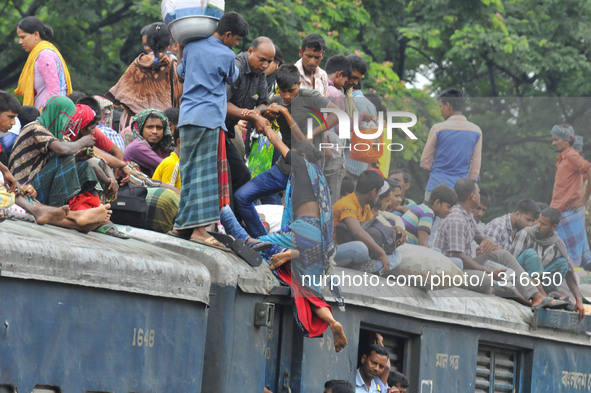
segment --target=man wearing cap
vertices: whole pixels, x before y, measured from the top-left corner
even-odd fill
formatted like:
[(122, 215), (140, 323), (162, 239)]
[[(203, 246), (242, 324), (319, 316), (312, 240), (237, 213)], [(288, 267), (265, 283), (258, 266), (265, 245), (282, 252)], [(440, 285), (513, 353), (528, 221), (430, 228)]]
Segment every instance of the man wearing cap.
[(583, 177), (586, 173), (591, 179), (591, 163), (585, 160), (573, 147), (576, 137), (572, 126), (564, 123), (553, 127), (551, 131), (553, 149), (560, 154), (557, 158), (555, 179), (550, 207), (557, 209), (561, 212), (561, 219), (556, 231), (567, 247), (569, 257), (575, 267), (581, 266), (591, 262), (591, 257), (585, 229), (585, 205), (591, 194), (591, 187), (588, 187), (583, 195)]

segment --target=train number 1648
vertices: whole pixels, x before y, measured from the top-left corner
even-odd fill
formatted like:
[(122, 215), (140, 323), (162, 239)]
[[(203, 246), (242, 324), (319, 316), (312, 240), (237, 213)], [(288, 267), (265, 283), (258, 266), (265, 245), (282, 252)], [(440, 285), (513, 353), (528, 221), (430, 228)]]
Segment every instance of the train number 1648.
[(152, 348), (155, 342), (155, 330), (151, 329), (133, 328), (133, 337), (132, 346), (137, 346), (141, 347), (142, 346)]

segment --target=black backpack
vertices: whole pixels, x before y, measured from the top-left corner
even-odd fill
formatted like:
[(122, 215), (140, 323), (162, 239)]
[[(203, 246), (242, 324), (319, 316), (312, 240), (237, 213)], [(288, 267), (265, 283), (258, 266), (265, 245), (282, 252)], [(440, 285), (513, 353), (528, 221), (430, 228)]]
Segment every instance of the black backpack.
[(111, 202), (111, 209), (113, 212), (110, 220), (114, 223), (122, 225), (128, 225), (139, 228), (146, 228), (147, 208), (147, 204), (146, 200), (147, 192), (147, 188), (143, 186), (135, 185), (129, 183), (119, 188), (117, 195), (117, 199)]

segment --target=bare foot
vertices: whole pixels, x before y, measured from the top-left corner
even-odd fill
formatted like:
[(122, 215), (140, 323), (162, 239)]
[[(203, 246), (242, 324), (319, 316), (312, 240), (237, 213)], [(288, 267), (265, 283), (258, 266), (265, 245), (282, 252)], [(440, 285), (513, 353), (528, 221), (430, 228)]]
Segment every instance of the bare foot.
[(273, 270), (279, 267), (285, 263), (290, 261), (292, 258), (292, 250), (287, 250), (287, 251), (280, 253), (275, 254), (271, 257), (269, 266), (271, 270)]
[(64, 219), (67, 215), (69, 211), (68, 205), (60, 207), (36, 206), (36, 210), (34, 215), (38, 225), (50, 224), (54, 224)]
[(341, 324), (336, 321), (330, 326), (333, 334), (335, 351), (340, 352), (348, 343), (348, 342)]
[(101, 223), (109, 218), (112, 212), (110, 209), (110, 204), (105, 204), (97, 207), (83, 210), (73, 211), (69, 211), (68, 217), (76, 222), (79, 226), (84, 226)]

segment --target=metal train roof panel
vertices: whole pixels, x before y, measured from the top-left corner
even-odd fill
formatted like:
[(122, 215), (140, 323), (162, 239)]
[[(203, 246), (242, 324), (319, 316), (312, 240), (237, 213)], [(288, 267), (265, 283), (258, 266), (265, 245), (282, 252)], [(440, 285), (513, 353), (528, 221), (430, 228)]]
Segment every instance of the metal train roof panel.
[(273, 288), (279, 285), (277, 280), (268, 267), (266, 262), (254, 269), (231, 251), (226, 251), (169, 235), (127, 226), (119, 226), (120, 230), (124, 231), (128, 236), (175, 252), (190, 258), (199, 260), (209, 270), (211, 277), (211, 283), (223, 286), (232, 286), (239, 287), (243, 292), (255, 294), (269, 294)]
[(134, 239), (119, 239), (94, 232), (83, 234), (75, 231), (48, 225), (42, 226), (23, 222), (6, 220), (0, 224), (0, 260), (2, 264), (1, 275), (5, 277), (39, 280), (92, 287), (201, 302), (207, 304), (209, 300), (210, 284), (210, 275), (206, 267), (198, 261)]

